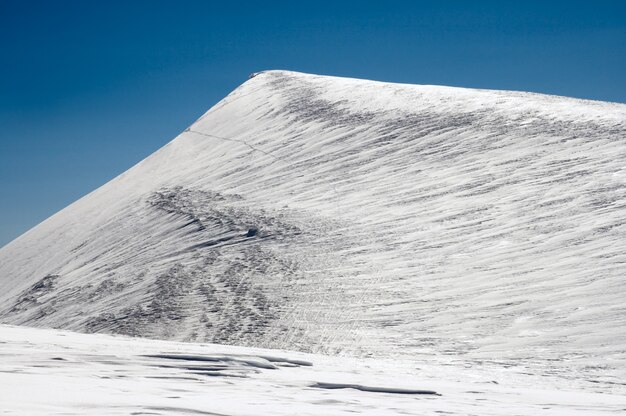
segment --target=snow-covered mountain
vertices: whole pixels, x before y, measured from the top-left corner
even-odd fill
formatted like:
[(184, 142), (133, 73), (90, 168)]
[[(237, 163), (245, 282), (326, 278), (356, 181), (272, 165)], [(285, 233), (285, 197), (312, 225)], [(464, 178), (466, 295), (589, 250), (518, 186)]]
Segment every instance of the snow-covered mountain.
[(451, 354), (474, 363), (493, 361), (576, 377), (581, 373), (610, 384), (625, 374), (626, 359), (626, 105), (525, 93), (395, 84), (269, 70), (253, 76), (162, 149), (107, 184), (64, 209), (0, 250), (0, 323), (191, 341), (202, 341), (313, 352), (396, 357)]

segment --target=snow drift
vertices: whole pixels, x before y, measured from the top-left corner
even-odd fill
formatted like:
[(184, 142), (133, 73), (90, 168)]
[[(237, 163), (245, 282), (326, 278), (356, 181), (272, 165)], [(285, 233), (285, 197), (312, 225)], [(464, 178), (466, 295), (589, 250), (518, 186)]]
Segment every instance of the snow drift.
[(120, 176), (56, 214), (0, 250), (0, 323), (191, 341), (201, 341), (312, 352), (403, 356), (454, 354), (474, 362), (495, 361), (516, 365), (550, 364), (550, 372), (603, 374), (607, 381), (623, 373), (626, 345), (626, 145), (626, 105), (525, 93), (395, 84), (268, 70), (245, 82), (166, 146)]

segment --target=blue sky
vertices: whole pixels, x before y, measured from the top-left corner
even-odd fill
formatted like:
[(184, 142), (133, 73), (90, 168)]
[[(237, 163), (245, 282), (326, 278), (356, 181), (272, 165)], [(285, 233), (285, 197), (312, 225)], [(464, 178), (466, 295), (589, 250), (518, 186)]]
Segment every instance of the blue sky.
[(0, 247), (70, 203), (99, 186), (158, 149), (244, 80), (250, 72), (266, 69), (280, 69), (399, 82), (532, 91), (626, 103), (626, 1), (336, 1), (332, 2), (258, 1), (219, 2), (199, 1), (85, 1), (41, 2), (0, 0), (0, 221)]

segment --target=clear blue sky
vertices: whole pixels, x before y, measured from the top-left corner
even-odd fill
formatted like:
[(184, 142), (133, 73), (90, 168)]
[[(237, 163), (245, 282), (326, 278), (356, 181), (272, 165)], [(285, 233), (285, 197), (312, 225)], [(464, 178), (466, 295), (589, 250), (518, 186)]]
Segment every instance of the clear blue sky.
[(245, 80), (250, 72), (266, 69), (280, 69), (399, 82), (532, 91), (626, 103), (626, 1), (363, 1), (305, 2), (258, 0), (253, 2), (241, 1), (54, 1), (0, 0), (0, 247), (60, 209), (119, 174), (169, 141), (221, 98)]

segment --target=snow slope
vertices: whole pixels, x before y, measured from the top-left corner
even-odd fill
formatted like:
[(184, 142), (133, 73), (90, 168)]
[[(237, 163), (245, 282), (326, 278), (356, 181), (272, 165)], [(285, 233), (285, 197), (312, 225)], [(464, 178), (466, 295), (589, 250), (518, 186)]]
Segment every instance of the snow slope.
[(89, 335), (53, 330), (0, 326), (0, 415), (227, 415), (231, 416), (284, 415), (434, 415), (546, 415), (583, 416), (620, 414), (626, 407), (626, 396), (593, 388), (583, 391), (580, 385), (557, 383), (550, 377), (534, 376), (503, 368), (459, 368), (449, 363), (443, 366), (399, 360), (358, 359), (219, 345), (181, 343), (95, 334)]
[(624, 381), (626, 362), (626, 158), (626, 105), (525, 93), (395, 84), (268, 70), (245, 82), (166, 146), (125, 173), (55, 215), (0, 250), (0, 323), (191, 341), (199, 341), (346, 355), (406, 358), (456, 356), (477, 367), (486, 363), (527, 368), (533, 373), (596, 381), (608, 387)]

